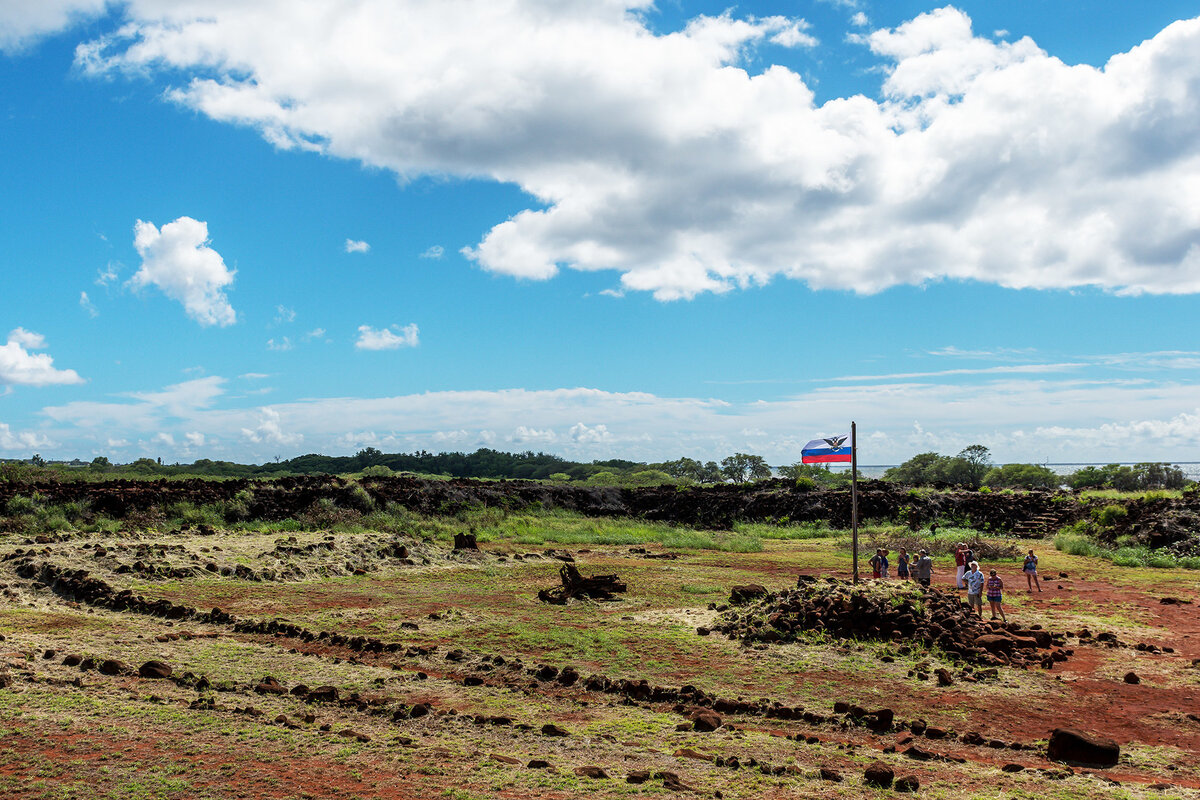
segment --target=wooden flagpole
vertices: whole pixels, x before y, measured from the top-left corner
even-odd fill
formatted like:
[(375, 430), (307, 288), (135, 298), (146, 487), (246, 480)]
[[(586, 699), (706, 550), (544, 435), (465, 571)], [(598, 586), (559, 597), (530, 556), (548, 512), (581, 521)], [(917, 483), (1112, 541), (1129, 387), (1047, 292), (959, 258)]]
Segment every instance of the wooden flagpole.
[(856, 423), (852, 420), (851, 427), (851, 436), (852, 490), (851, 501), (852, 507), (851, 511), (852, 523), (852, 557), (853, 583), (857, 584), (859, 579), (858, 562), (858, 508), (857, 485), (857, 456), (856, 433)]

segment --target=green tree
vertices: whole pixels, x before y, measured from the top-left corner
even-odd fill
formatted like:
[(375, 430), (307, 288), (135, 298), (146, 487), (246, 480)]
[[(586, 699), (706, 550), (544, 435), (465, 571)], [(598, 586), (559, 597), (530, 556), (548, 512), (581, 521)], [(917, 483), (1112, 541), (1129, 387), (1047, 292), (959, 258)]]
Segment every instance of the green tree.
[(1008, 464), (990, 469), (983, 480), (983, 485), (995, 488), (1054, 489), (1058, 488), (1063, 482), (1063, 477), (1044, 466), (1031, 464)]
[(934, 452), (919, 453), (898, 466), (889, 468), (884, 475), (884, 479), (907, 485), (918, 486), (929, 485), (938, 482), (941, 468), (940, 463), (945, 458)]
[(96, 471), (104, 471), (110, 468), (111, 466), (109, 459), (103, 456), (97, 456), (90, 462), (89, 469)]
[(956, 460), (962, 462), (958, 475), (961, 479), (953, 482), (975, 489), (979, 488), (985, 476), (992, 466), (990, 452), (986, 446), (974, 444), (963, 449), (958, 455)]
[(771, 475), (771, 471), (769, 466), (761, 456), (742, 453), (737, 453), (722, 460), (720, 466), (721, 474), (727, 479), (735, 483), (768, 479)]

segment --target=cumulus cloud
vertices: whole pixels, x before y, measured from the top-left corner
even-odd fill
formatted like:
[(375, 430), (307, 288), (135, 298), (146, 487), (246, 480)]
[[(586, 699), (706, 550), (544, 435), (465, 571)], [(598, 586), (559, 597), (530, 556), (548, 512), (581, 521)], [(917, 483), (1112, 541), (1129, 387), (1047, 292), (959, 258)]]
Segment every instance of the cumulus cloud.
[(6, 343), (0, 346), (0, 385), (26, 385), (35, 386), (79, 384), (84, 380), (72, 369), (61, 370), (53, 367), (53, 359), (49, 354), (29, 352), (33, 350), (40, 350), (46, 347), (45, 338), (41, 335), (18, 327), (10, 332)]
[(569, 429), (568, 433), (571, 439), (578, 443), (583, 443), (594, 444), (609, 441), (613, 438), (607, 429), (607, 425), (601, 424), (590, 427), (581, 422), (574, 425)]
[(161, 231), (152, 223), (138, 220), (135, 226), (135, 247), (142, 259), (142, 265), (128, 282), (134, 289), (153, 285), (170, 298), (183, 304), (187, 314), (202, 325), (228, 326), (236, 322), (236, 314), (225, 295), (226, 288), (233, 283), (235, 272), (227, 268), (220, 254), (209, 246), (207, 223), (184, 216), (162, 226)]
[(304, 438), (302, 434), (285, 432), (282, 427), (280, 413), (273, 408), (265, 407), (259, 410), (260, 416), (258, 423), (254, 428), (241, 428), (242, 437), (253, 443), (263, 443), (289, 446), (299, 444)]
[(819, 106), (802, 76), (778, 64), (752, 72), (754, 49), (768, 42), (806, 44), (802, 19), (698, 16), (679, 31), (655, 33), (637, 13), (648, 0), (581, 3), (363, 0), (315, 5), (272, 0), (250, 3), (195, 0), (184, 7), (146, 0), (128, 6), (129, 23), (117, 33), (80, 47), (77, 61), (91, 73), (160, 71), (175, 83), (169, 98), (220, 121), (253, 127), (277, 147), (311, 150), (393, 171), (403, 179), (422, 174), (482, 177), (517, 185), (538, 203), (496, 224), (463, 253), (485, 269), (522, 278), (547, 279), (563, 268), (618, 271), (625, 289), (651, 292), (665, 300), (764, 284), (782, 275), (818, 287), (873, 292), (899, 284), (955, 279), (1040, 289), (1091, 286), (1122, 292), (1189, 293), (1200, 291), (1200, 137), (1193, 135), (1200, 110), (1200, 19), (1178, 22), (1102, 67), (1067, 65), (1026, 38), (1004, 43), (974, 33), (968, 15), (950, 6), (860, 37), (888, 74), (881, 97), (835, 98)]
[(54, 442), (43, 435), (35, 432), (27, 431), (14, 432), (7, 423), (0, 423), (0, 450), (34, 451), (56, 446)]
[(366, 253), (370, 251), (370, 246), (368, 242), (360, 240), (354, 240), (347, 238), (344, 245), (344, 249), (346, 253)]
[(432, 245), (418, 256), (423, 259), (441, 259), (444, 255), (444, 248), (439, 245)]
[(102, 14), (107, 4), (107, 0), (39, 0), (32, 2), (25, 0), (3, 0), (0, 4), (0, 52), (16, 52), (28, 46), (39, 37), (57, 32), (72, 25)]
[(402, 328), (396, 325), (381, 329), (375, 329), (367, 325), (362, 325), (358, 327), (359, 336), (355, 344), (356, 348), (364, 350), (380, 350), (397, 349), (403, 347), (416, 347), (419, 342), (419, 332), (417, 324), (409, 324)]

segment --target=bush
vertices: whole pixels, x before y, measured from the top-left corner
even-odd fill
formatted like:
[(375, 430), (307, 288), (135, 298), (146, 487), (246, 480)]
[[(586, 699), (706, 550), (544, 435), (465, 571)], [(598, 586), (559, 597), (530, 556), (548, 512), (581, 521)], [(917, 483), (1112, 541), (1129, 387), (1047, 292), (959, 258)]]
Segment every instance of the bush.
[(1094, 516), (1101, 527), (1109, 528), (1114, 526), (1117, 521), (1125, 519), (1128, 513), (1126, 508), (1122, 505), (1110, 504), (1098, 510), (1093, 511)]
[(795, 486), (796, 491), (803, 492), (812, 492), (816, 487), (816, 483), (812, 478), (805, 476), (796, 477)]
[(377, 464), (366, 467), (359, 473), (363, 477), (390, 477), (395, 474), (393, 470), (385, 465), (381, 464)]

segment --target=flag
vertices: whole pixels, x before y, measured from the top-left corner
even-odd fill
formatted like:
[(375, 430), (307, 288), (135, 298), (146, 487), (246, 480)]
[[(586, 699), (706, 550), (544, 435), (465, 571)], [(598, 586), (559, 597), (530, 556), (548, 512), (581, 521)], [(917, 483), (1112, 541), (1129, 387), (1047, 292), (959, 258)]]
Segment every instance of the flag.
[(852, 462), (852, 449), (850, 443), (850, 437), (848, 434), (816, 439), (809, 442), (802, 449), (802, 464), (847, 462)]

